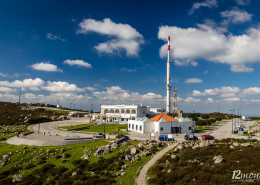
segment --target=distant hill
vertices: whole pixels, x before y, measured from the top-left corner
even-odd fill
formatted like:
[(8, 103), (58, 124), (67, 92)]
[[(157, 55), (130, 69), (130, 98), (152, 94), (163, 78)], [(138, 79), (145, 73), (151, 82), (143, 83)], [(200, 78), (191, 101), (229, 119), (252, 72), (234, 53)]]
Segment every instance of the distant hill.
[(31, 124), (45, 122), (51, 121), (56, 119), (63, 114), (52, 111), (48, 110), (48, 111), (43, 108), (36, 108), (27, 104), (22, 104), (6, 102), (0, 102), (0, 125), (18, 125), (28, 123), (26, 124)]

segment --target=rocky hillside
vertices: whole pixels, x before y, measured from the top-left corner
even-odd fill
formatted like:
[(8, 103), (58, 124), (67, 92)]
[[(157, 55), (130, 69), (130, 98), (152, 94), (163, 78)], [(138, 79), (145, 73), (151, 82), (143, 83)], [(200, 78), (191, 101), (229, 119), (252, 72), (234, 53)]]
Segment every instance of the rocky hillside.
[(27, 124), (31, 124), (50, 121), (57, 119), (59, 119), (60, 115), (52, 111), (46, 111), (46, 110), (42, 108), (38, 108), (38, 109), (27, 104), (19, 104), (7, 102), (0, 102), (0, 125), (19, 125), (27, 123)]
[(255, 139), (252, 144), (245, 140), (236, 140), (227, 139), (219, 141), (208, 141), (186, 142), (181, 144), (158, 161), (150, 170), (148, 180), (149, 184), (192, 184), (196, 185), (207, 184), (247, 184), (249, 179), (251, 184), (259, 184), (259, 179), (252, 177), (251, 179), (245, 178), (240, 178), (241, 173), (246, 174), (255, 174), (259, 173), (260, 160), (259, 162), (260, 148), (259, 143)]

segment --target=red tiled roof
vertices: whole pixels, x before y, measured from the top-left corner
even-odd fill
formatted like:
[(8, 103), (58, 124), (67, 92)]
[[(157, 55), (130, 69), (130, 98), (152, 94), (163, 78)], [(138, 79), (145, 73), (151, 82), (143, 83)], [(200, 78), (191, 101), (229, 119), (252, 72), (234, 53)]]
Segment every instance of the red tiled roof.
[(152, 121), (158, 121), (162, 119), (162, 117), (165, 121), (170, 122), (178, 122), (178, 120), (174, 119), (174, 118), (163, 113), (160, 114), (150, 119)]

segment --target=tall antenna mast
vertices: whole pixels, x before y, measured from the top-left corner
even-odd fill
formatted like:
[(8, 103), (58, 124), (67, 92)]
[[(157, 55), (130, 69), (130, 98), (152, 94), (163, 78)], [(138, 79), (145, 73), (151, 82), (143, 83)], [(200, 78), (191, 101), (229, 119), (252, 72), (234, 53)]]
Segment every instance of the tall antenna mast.
[(167, 68), (167, 93), (166, 112), (168, 115), (170, 112), (170, 94), (171, 88), (170, 81), (171, 83), (170, 72), (170, 63), (171, 65), (170, 56), (170, 36), (168, 36), (168, 53)]

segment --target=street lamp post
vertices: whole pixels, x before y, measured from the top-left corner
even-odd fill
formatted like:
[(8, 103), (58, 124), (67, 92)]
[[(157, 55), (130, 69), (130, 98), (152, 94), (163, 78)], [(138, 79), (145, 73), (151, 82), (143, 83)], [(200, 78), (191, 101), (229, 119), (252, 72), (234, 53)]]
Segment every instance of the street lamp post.
[(104, 138), (105, 136), (105, 121), (104, 123)]
[[(232, 135), (233, 133), (233, 116), (232, 118)], [(232, 116), (233, 114), (233, 110), (229, 110), (232, 111)]]

